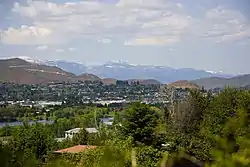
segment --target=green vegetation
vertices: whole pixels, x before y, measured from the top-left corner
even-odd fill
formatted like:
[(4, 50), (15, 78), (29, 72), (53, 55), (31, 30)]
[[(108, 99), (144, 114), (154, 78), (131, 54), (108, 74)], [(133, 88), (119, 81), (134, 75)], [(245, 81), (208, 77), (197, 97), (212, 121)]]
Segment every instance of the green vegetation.
[[(54, 120), (54, 124), (43, 125), (38, 123), (33, 125), (29, 125), (25, 122), (23, 126), (15, 127), (5, 127), (1, 129), (1, 136), (11, 136), (0, 144), (0, 162), (2, 167), (28, 167), (32, 166), (59, 167), (108, 167), (112, 166), (119, 167), (146, 167), (169, 166), (174, 160), (178, 161), (180, 156), (185, 153), (194, 159), (203, 163), (208, 167), (245, 167), (250, 166), (250, 123), (249, 119), (250, 107), (250, 92), (241, 90), (231, 89), (226, 89), (216, 96), (196, 90), (190, 90), (188, 98), (184, 101), (180, 102), (177, 101), (170, 105), (159, 108), (140, 103), (134, 103), (120, 112), (114, 112), (111, 108), (81, 107), (72, 107), (55, 109), (50, 112), (50, 118)], [(83, 145), (96, 145), (96, 149), (85, 151), (79, 154), (67, 154), (59, 156), (52, 153), (56, 150), (65, 148), (80, 144)], [(74, 135), (72, 140), (68, 139), (61, 142), (55, 140), (56, 137), (63, 137), (65, 131), (73, 128), (83, 128), (78, 134)], [(106, 126), (100, 122), (100, 118), (110, 117), (114, 117), (113, 126)], [(98, 127), (99, 132), (95, 134), (89, 134), (84, 128)]]

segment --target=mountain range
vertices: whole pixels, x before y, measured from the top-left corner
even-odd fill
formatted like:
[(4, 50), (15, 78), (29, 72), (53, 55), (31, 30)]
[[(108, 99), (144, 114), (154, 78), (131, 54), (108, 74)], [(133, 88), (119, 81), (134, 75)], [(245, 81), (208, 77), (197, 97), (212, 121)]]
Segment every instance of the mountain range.
[(125, 80), (136, 79), (140, 80), (151, 79), (156, 80), (162, 83), (169, 83), (174, 82), (180, 80), (194, 80), (206, 77), (230, 77), (233, 75), (227, 75), (220, 72), (216, 73), (216, 72), (202, 70), (198, 70), (190, 68), (186, 68), (176, 69), (170, 67), (164, 66), (142, 65), (138, 65), (130, 64), (126, 62), (118, 61), (109, 62), (104, 64), (91, 66), (87, 66), (83, 64), (72, 62), (63, 61), (59, 60), (60, 61), (49, 61), (43, 62), (47, 65), (52, 65), (60, 68), (66, 71), (73, 73), (77, 75), (84, 73), (90, 73), (98, 76), (102, 78), (114, 78), (120, 80)]
[(160, 84), (162, 83), (171, 85), (179, 87), (187, 86), (191, 87), (202, 86), (207, 89), (216, 88), (223, 88), (224, 86), (245, 87), (250, 85), (250, 74), (246, 75), (231, 77), (231, 75), (226, 75), (222, 73), (209, 72), (204, 70), (197, 70), (189, 68), (173, 69), (175, 68), (161, 66), (139, 65), (135, 65), (120, 61), (116, 62), (109, 62), (101, 65), (89, 66), (78, 63), (59, 60), (60, 61), (42, 61), (36, 60), (26, 57), (22, 57), (18, 58), (13, 58), (0, 60), (0, 80), (22, 84), (37, 84), (61, 81), (67, 81), (71, 82), (91, 80), (92, 81), (101, 81), (105, 84), (116, 84), (116, 80), (128, 80), (129, 82), (138, 81), (142, 84)]
[[(117, 79), (107, 78), (101, 78), (93, 74), (87, 73), (83, 73), (79, 75), (77, 75), (57, 67), (58, 65), (51, 64), (49, 65), (43, 62), (39, 61), (34, 61), (25, 57), (25, 58), (21, 57), (23, 58), (18, 58), (4, 59), (0, 60), (0, 81), (4, 81), (9, 82), (20, 84), (46, 84), (52, 82), (59, 82), (66, 81), (64, 82), (90, 81), (100, 81), (104, 83), (105, 84), (116, 84)], [(129, 80), (129, 82), (135, 81), (139, 81), (142, 84), (161, 84), (157, 81), (148, 79), (144, 80), (140, 80), (134, 79), (136, 80)], [(68, 64), (70, 64), (68, 68), (70, 68), (71, 63)]]

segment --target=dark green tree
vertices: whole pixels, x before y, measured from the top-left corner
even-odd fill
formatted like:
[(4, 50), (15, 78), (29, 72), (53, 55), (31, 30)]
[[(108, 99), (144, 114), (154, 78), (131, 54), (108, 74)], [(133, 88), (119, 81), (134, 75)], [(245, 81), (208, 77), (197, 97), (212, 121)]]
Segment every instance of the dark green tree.
[(121, 131), (123, 136), (132, 136), (135, 142), (144, 143), (142, 144), (150, 145), (154, 142), (155, 133), (154, 129), (156, 128), (157, 124), (158, 117), (157, 113), (153, 110), (148, 105), (140, 103), (134, 103), (126, 110), (123, 116), (122, 126), (121, 127)]

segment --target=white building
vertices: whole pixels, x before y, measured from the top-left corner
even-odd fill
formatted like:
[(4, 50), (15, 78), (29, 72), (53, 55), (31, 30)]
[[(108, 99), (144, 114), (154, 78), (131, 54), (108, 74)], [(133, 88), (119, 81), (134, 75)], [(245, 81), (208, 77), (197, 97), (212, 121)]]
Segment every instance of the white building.
[[(80, 130), (83, 128), (76, 128), (74, 129), (70, 129), (72, 130), (65, 131), (65, 138), (67, 138), (72, 139), (74, 135), (80, 133)], [(98, 133), (98, 130), (95, 128), (85, 128), (86, 131), (91, 134), (96, 133)]]
[(74, 135), (79, 133), (82, 128), (77, 128), (73, 129), (70, 130), (66, 131), (65, 132), (65, 138), (69, 138), (72, 139)]

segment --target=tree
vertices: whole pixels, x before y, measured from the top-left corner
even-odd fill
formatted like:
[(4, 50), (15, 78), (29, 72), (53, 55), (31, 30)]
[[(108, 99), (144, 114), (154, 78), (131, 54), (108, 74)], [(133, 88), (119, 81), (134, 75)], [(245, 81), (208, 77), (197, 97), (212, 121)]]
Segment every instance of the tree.
[(52, 153), (56, 147), (56, 141), (54, 140), (54, 136), (51, 130), (45, 126), (41, 124), (38, 123), (34, 125), (23, 124), (25, 125), (20, 127), (16, 128), (12, 135), (12, 138), (9, 144), (10, 149), (13, 151), (14, 155), (16, 155), (20, 153), (23, 153), (23, 161), (24, 161), (33, 157), (33, 158), (38, 160), (41, 162), (45, 162), (47, 158), (49, 158), (50, 153)]
[(122, 126), (121, 127), (121, 131), (123, 136), (132, 136), (135, 142), (144, 143), (142, 144), (150, 145), (153, 143), (154, 139), (154, 129), (156, 129), (158, 116), (156, 112), (149, 107), (148, 105), (140, 103), (134, 103), (126, 110), (123, 116)]
[[(250, 144), (249, 139), (243, 137), (239, 137), (238, 139), (237, 137), (237, 142), (239, 145), (239, 150), (234, 153), (230, 153), (222, 151), (221, 149), (213, 149), (213, 152), (214, 160), (212, 164), (209, 164), (205, 167), (219, 167), (223, 166), (230, 167), (249, 167), (250, 165), (250, 158), (249, 160), (250, 152)], [(230, 147), (230, 146), (226, 140), (221, 138), (221, 144), (224, 145), (225, 148)]]
[(8, 125), (6, 125), (1, 128), (0, 129), (0, 137), (3, 137), (10, 136), (12, 131), (12, 130), (15, 128)]
[(136, 149), (136, 155), (138, 163), (140, 166), (141, 167), (155, 167), (159, 166), (159, 163), (163, 156), (163, 152), (158, 150), (159, 149), (156, 149), (151, 146), (143, 146), (145, 147), (140, 147)]
[(81, 129), (79, 133), (74, 135), (72, 140), (74, 145), (86, 145), (88, 140), (88, 133), (85, 129)]

